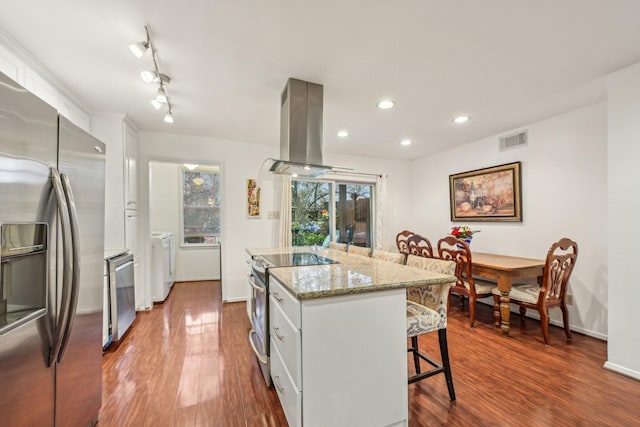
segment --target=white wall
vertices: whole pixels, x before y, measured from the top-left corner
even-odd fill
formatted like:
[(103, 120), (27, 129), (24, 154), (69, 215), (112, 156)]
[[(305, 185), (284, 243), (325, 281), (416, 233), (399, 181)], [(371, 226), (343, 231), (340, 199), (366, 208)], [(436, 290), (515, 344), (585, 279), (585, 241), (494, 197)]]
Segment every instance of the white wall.
[[(476, 251), (543, 259), (550, 245), (562, 237), (568, 237), (578, 242), (579, 250), (578, 260), (570, 280), (569, 291), (574, 297), (574, 304), (568, 309), (572, 329), (605, 339), (607, 334), (607, 114), (605, 102), (591, 106), (527, 126), (529, 133), (527, 146), (499, 152), (499, 134), (415, 161), (413, 165), (413, 179), (416, 184), (413, 211), (411, 228), (434, 241), (449, 233), (451, 226), (449, 206), (449, 175), (485, 167), (520, 161), (522, 174), (522, 203), (523, 221), (519, 223), (466, 223), (482, 232), (473, 238), (472, 249)], [(551, 310), (550, 315), (555, 322), (561, 319), (560, 310)]]
[(609, 273), (609, 325), (608, 358), (606, 367), (640, 379), (640, 313), (638, 309), (640, 298), (640, 286), (638, 285), (637, 258), (632, 246), (640, 240), (640, 229), (633, 218), (640, 218), (640, 169), (637, 162), (640, 154), (640, 63), (609, 75), (607, 80), (608, 90), (609, 149), (608, 154), (608, 211), (611, 234), (608, 245)]
[[(147, 171), (151, 161), (204, 164), (221, 164), (223, 171), (222, 256), (222, 277), (223, 297), (225, 301), (245, 300), (248, 295), (246, 280), (246, 248), (269, 247), (275, 243), (275, 221), (267, 219), (267, 212), (271, 210), (280, 211), (280, 201), (274, 197), (274, 180), (271, 175), (259, 173), (262, 163), (268, 157), (278, 157), (278, 145), (269, 146), (226, 140), (146, 132), (142, 132), (139, 139), (141, 171)], [(325, 153), (324, 163), (353, 168), (361, 172), (378, 173), (389, 173), (388, 186), (391, 210), (388, 236), (395, 238), (398, 229), (404, 229), (410, 215), (407, 203), (411, 196), (410, 185), (409, 162), (346, 156)], [(247, 178), (256, 178), (262, 190), (261, 218), (248, 220), (246, 212), (246, 182)], [(143, 212), (141, 216), (144, 235), (149, 236), (151, 231), (149, 224), (144, 218), (149, 209), (149, 200), (141, 200)], [(141, 172), (141, 194), (149, 194), (148, 172)], [(147, 242), (146, 254), (150, 254), (150, 242)], [(148, 256), (145, 265), (149, 265)]]
[[(272, 156), (271, 147), (228, 140), (145, 132), (141, 132), (140, 137), (141, 195), (149, 194), (149, 184), (148, 169), (150, 160), (180, 163), (205, 164), (220, 164), (223, 172), (222, 215), (222, 276), (223, 298), (226, 302), (246, 299), (246, 247), (267, 247), (271, 245), (271, 224), (266, 218), (266, 210), (272, 208), (268, 203), (271, 196), (270, 186), (263, 188), (263, 215), (258, 219), (248, 219), (246, 213), (246, 178), (257, 178), (261, 163), (266, 158)], [(145, 236), (150, 236), (151, 230), (148, 222), (149, 198), (141, 200), (143, 212), (141, 225)], [(150, 253), (150, 241), (147, 237), (147, 249), (146, 253)], [(149, 260), (144, 264), (149, 265)]]
[(175, 235), (177, 244), (176, 253), (176, 281), (211, 280), (220, 280), (220, 247), (182, 247), (180, 239), (180, 213), (181, 205), (179, 189), (181, 165), (175, 163), (151, 162), (149, 171), (150, 175), (150, 189), (149, 224), (152, 231), (170, 232)]

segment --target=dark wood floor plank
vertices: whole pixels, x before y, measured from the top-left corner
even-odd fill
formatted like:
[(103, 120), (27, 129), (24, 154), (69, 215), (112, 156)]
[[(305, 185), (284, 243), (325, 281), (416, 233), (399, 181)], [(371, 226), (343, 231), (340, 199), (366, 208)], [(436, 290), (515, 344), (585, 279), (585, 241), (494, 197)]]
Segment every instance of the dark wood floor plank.
[[(139, 313), (133, 327), (120, 346), (107, 351), (103, 359), (103, 403), (99, 426), (136, 426), (199, 427), (222, 426), (278, 427), (287, 425), (275, 389), (266, 387), (256, 359), (248, 343), (249, 324), (244, 303), (222, 304), (219, 281), (177, 283), (165, 303), (155, 305), (152, 311)], [(452, 301), (449, 317), (448, 338), (457, 400), (450, 403), (443, 375), (437, 375), (409, 386), (409, 426), (631, 426), (640, 425), (640, 382), (601, 368), (606, 359), (606, 342), (575, 333), (573, 343), (567, 345), (561, 328), (551, 327), (551, 346), (544, 346), (538, 321), (527, 319), (525, 329), (521, 329), (519, 316), (513, 315), (511, 336), (505, 337), (493, 324), (491, 307), (478, 304), (476, 327), (468, 328), (468, 311), (461, 311), (456, 301)], [(438, 360), (437, 333), (420, 336), (420, 347)], [(409, 374), (413, 372), (413, 363), (408, 363)]]

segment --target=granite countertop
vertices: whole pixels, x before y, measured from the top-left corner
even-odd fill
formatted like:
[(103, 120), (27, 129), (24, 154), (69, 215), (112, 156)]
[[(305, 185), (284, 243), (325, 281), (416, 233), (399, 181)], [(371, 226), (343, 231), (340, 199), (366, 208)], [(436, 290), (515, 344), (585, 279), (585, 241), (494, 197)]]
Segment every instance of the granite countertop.
[(379, 291), (417, 286), (455, 282), (455, 277), (393, 263), (320, 247), (290, 247), (286, 248), (246, 249), (250, 256), (281, 253), (312, 252), (324, 257), (337, 261), (339, 264), (287, 267), (275, 267), (269, 269), (269, 274), (276, 277), (295, 297), (302, 300)]

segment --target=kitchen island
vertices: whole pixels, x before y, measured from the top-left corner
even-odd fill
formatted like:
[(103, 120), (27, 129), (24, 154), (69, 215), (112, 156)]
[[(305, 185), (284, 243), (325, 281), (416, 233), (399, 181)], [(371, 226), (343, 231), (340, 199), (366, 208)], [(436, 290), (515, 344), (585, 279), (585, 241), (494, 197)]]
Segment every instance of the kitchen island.
[(374, 259), (318, 247), (296, 248), (247, 249), (247, 253), (252, 256), (291, 252), (310, 252), (334, 260), (337, 264), (269, 268), (270, 361), (272, 378), (289, 424), (293, 426), (402, 426), (408, 424), (408, 391), (406, 317), (406, 286), (441, 286), (456, 280), (453, 276), (439, 274)]

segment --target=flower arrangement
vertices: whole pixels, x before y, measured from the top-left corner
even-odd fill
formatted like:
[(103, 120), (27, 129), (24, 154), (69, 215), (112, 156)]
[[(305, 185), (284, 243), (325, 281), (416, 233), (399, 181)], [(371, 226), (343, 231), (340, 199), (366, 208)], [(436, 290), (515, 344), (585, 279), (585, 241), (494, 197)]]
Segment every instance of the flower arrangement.
[(482, 230), (471, 230), (471, 228), (467, 226), (453, 226), (450, 234), (455, 237), (459, 239), (463, 239), (463, 240), (472, 238), (473, 234), (480, 232)]

